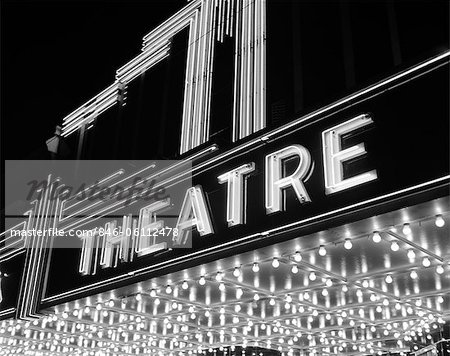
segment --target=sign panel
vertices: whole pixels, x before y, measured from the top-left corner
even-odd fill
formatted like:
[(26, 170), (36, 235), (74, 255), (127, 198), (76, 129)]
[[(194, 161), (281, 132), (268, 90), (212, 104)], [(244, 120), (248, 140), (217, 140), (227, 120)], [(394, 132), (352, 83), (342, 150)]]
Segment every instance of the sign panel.
[[(312, 222), (329, 219), (340, 214), (349, 213), (387, 201), (407, 196), (419, 190), (425, 191), (448, 185), (449, 178), (448, 129), (448, 66), (441, 66), (426, 74), (379, 92), (370, 92), (346, 106), (305, 122), (290, 130), (280, 130), (277, 134), (260, 137), (246, 149), (222, 153), (218, 150), (215, 157), (199, 163), (194, 163), (191, 171), (193, 178), (192, 185), (185, 189), (183, 202), (174, 213), (177, 217), (177, 227), (192, 227), (192, 246), (188, 249), (166, 249), (160, 254), (137, 253), (133, 261), (118, 262), (113, 268), (99, 268), (106, 260), (99, 260), (94, 274), (93, 257), (80, 249), (54, 249), (49, 267), (44, 301), (46, 305), (55, 304), (65, 298), (72, 298), (148, 276), (152, 273), (168, 273), (167, 267), (178, 268), (183, 264), (192, 264), (214, 258), (234, 247), (249, 249), (268, 240), (287, 238), (283, 233), (299, 231)], [(136, 204), (131, 207), (142, 223), (146, 213), (142, 205)], [(167, 179), (166, 184), (180, 184), (184, 175)], [(84, 267), (79, 271), (80, 261)], [(349, 221), (359, 216), (354, 214)], [(437, 95), (427, 95), (431, 91)]]

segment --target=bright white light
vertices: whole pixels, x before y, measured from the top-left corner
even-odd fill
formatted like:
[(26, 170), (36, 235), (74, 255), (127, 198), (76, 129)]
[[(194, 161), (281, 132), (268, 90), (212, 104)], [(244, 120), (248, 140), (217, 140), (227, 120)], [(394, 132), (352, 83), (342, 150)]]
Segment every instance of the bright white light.
[(444, 267), (442, 265), (438, 265), (436, 268), (436, 273), (441, 274), (445, 273), (444, 272)]
[(205, 286), (206, 280), (204, 276), (203, 276), (201, 276), (199, 280), (199, 284), (203, 286), (204, 284)]
[(327, 253), (326, 249), (322, 244), (319, 248), (318, 252), (321, 257), (322, 255), (322, 257), (326, 255)]
[(243, 294), (243, 290), (240, 288), (239, 287), (236, 291), (236, 298), (239, 299), (241, 298)]
[(445, 225), (445, 221), (441, 215), (437, 215), (435, 221), (435, 225), (438, 227), (443, 227)]
[(347, 285), (343, 285), (342, 287), (342, 291), (345, 293), (346, 292), (348, 292), (348, 286)]
[(155, 289), (152, 289), (150, 292), (150, 296), (154, 298), (155, 296), (156, 298), (157, 293)]
[(291, 271), (293, 274), (297, 274), (299, 270), (298, 266), (296, 264), (292, 266)]
[(412, 279), (416, 279), (418, 276), (417, 272), (414, 270), (412, 272), (411, 270), (410, 276)]
[(326, 283), (327, 288), (328, 287), (331, 287), (333, 284), (332, 280), (329, 278), (328, 278), (325, 283)]
[(397, 242), (395, 241), (394, 240), (391, 244), (391, 250), (395, 252), (399, 250), (400, 247), (399, 246)]
[(392, 275), (388, 274), (385, 279), (386, 283), (390, 284), (391, 282), (392, 284), (393, 280)]
[(379, 232), (375, 231), (373, 234), (372, 238), (373, 242), (378, 243), (381, 241), (381, 236)]
[(222, 272), (218, 271), (215, 278), (217, 279), (215, 280), (219, 282), (222, 281), (223, 276)]
[(415, 254), (414, 250), (410, 249), (409, 251), (408, 249), (407, 256), (409, 259), (414, 259), (416, 255)]
[(296, 262), (300, 262), (302, 260), (302, 256), (300, 252), (301, 251), (297, 251), (294, 255), (294, 259)]
[(324, 296), (328, 296), (328, 290), (327, 289), (323, 289), (321, 293), (323, 297)]
[(257, 301), (261, 298), (260, 297), (258, 293), (255, 293), (253, 297), (254, 300)]
[(226, 290), (225, 289), (225, 284), (222, 282), (220, 282), (219, 286), (219, 290), (222, 291)]
[(187, 281), (184, 281), (182, 284), (182, 289), (186, 290), (186, 288), (187, 290), (189, 286)]
[(406, 223), (403, 226), (402, 230), (403, 234), (407, 235), (411, 234), (412, 230), (411, 232), (410, 224)]
[(271, 298), (269, 302), (269, 303), (271, 306), (275, 305), (275, 299), (273, 298)]
[(256, 262), (255, 262), (252, 267), (252, 271), (255, 273), (259, 272), (260, 268), (258, 263)]
[(233, 273), (233, 274), (236, 278), (240, 276), (241, 275), (241, 271), (239, 267), (235, 267)]
[(278, 268), (280, 264), (278, 258), (274, 257), (276, 258), (273, 258), (272, 263), (272, 265), (274, 268)]
[(346, 239), (344, 243), (344, 248), (348, 250), (352, 249), (353, 246), (351, 241), (350, 239)]
[(431, 260), (430, 262), (429, 258), (425, 257), (424, 259), (423, 257), (422, 263), (424, 267), (429, 267), (431, 264)]
[(311, 272), (309, 275), (309, 279), (312, 281), (316, 280), (317, 276), (316, 276), (315, 272)]

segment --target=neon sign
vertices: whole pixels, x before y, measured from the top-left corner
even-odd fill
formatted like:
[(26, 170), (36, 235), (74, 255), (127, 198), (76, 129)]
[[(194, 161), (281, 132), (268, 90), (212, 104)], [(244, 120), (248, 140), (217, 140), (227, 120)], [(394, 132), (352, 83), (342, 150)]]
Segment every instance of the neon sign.
[[(156, 242), (156, 236), (150, 230), (154, 231), (158, 234), (161, 229), (165, 229), (164, 220), (157, 220), (156, 214), (162, 211), (170, 205), (170, 198), (153, 203), (141, 209), (138, 221), (130, 216), (124, 216), (122, 225), (117, 234), (111, 233), (117, 229), (116, 221), (108, 222), (104, 229), (107, 233), (102, 236), (96, 233), (81, 237), (83, 244), (79, 272), (84, 275), (96, 274), (96, 260), (102, 268), (116, 267), (119, 261), (130, 262), (135, 255), (140, 256), (149, 255), (169, 248), (166, 242)], [(313, 202), (304, 184), (310, 178), (314, 167), (312, 157), (308, 149), (301, 145), (295, 144), (282, 148), (265, 156), (265, 204), (266, 214), (271, 214), (285, 210), (284, 201), (284, 191), (291, 187), (301, 204)], [(334, 126), (322, 132), (322, 152), (325, 159), (323, 167), (326, 185), (325, 194), (331, 194), (369, 182), (377, 178), (376, 169), (348, 178), (344, 178), (343, 167), (346, 161), (365, 155), (364, 142), (342, 150), (341, 143), (342, 135), (351, 133), (374, 122), (369, 115), (360, 115), (342, 123)], [(176, 227), (170, 231), (174, 246), (185, 246), (192, 227), (196, 229), (201, 237), (214, 234), (212, 219), (202, 187), (198, 185), (187, 189), (178, 217)], [(245, 224), (247, 194), (246, 189), (248, 176), (255, 171), (255, 162), (248, 162), (217, 177), (218, 184), (226, 184), (226, 219), (229, 227)], [(293, 158), (299, 159), (293, 174), (285, 175), (285, 161)]]

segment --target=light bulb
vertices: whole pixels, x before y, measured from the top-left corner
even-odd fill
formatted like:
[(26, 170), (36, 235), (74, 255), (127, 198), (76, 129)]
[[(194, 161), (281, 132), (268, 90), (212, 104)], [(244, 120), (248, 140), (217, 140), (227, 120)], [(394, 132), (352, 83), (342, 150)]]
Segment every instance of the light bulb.
[(322, 255), (322, 257), (326, 255), (327, 253), (326, 249), (322, 244), (319, 248), (318, 252), (321, 257)]
[(389, 284), (393, 282), (393, 279), (391, 275), (389, 274), (388, 274), (385, 279), (386, 283), (387, 283)]
[(411, 270), (410, 276), (412, 279), (416, 279), (418, 276), (417, 272), (414, 270), (412, 272)]
[(348, 286), (347, 285), (343, 285), (342, 287), (342, 291), (345, 293), (346, 292), (348, 292)]
[(293, 265), (291, 269), (291, 271), (293, 274), (297, 274), (299, 270), (297, 265)]
[(222, 272), (218, 271), (215, 278), (217, 279), (215, 280), (219, 282), (221, 281), (223, 277)]
[(437, 215), (435, 221), (435, 225), (438, 227), (443, 227), (445, 225), (445, 221), (442, 216), (443, 215)]
[(286, 297), (286, 302), (291, 303), (292, 301), (292, 297), (288, 294)]
[(278, 258), (274, 257), (276, 258), (273, 258), (272, 263), (272, 265), (274, 268), (278, 268), (280, 264)]
[(372, 238), (373, 242), (378, 243), (381, 241), (381, 236), (379, 232), (375, 231), (373, 234)]
[(239, 287), (236, 291), (236, 298), (239, 299), (241, 298), (243, 294), (243, 290), (240, 288)]
[(302, 256), (300, 252), (301, 251), (297, 251), (294, 255), (294, 259), (296, 262), (300, 262), (302, 260)]
[(186, 288), (187, 290), (189, 286), (187, 281), (184, 281), (182, 284), (182, 289), (186, 290)]
[(233, 273), (233, 274), (236, 278), (240, 276), (241, 275), (241, 271), (239, 267), (235, 267)]
[(169, 285), (167, 285), (166, 290), (166, 294), (171, 294), (172, 292), (172, 287)]
[(259, 294), (257, 293), (255, 293), (253, 299), (256, 301), (258, 301), (260, 298)]
[(414, 250), (410, 249), (409, 249), (407, 253), (407, 257), (410, 259), (414, 259), (416, 255), (415, 254)]
[(156, 294), (157, 294), (155, 289), (152, 289), (150, 292), (150, 296), (154, 298), (155, 296), (156, 298)]
[(403, 226), (402, 230), (403, 234), (407, 235), (411, 234), (412, 230), (411, 232), (410, 224), (406, 223)]
[(395, 241), (394, 240), (391, 244), (391, 250), (395, 252), (399, 250), (399, 246), (397, 242)]
[(269, 303), (271, 306), (275, 305), (275, 299), (272, 297), (269, 302)]
[(205, 286), (206, 280), (204, 276), (203, 276), (201, 276), (199, 280), (199, 284), (203, 286), (204, 284)]
[(425, 257), (424, 259), (423, 257), (422, 263), (424, 267), (429, 267), (431, 264), (430, 260), (428, 259), (430, 258)]
[(344, 248), (348, 250), (352, 249), (352, 245), (353, 246), (351, 241), (350, 239), (346, 239), (344, 243)]
[(444, 272), (444, 267), (442, 265), (438, 265), (436, 268), (436, 273), (441, 274), (445, 273)]
[(321, 294), (323, 295), (321, 296), (328, 296), (328, 290), (327, 289), (323, 289)]
[(326, 283), (327, 288), (328, 287), (331, 287), (333, 284), (332, 280), (329, 278), (328, 278), (325, 283)]
[(258, 263), (256, 261), (254, 264), (253, 262), (252, 271), (256, 273), (259, 272), (260, 268)]
[(317, 277), (315, 273), (314, 272), (310, 272), (309, 277), (310, 280), (312, 281), (316, 280)]
[(226, 290), (225, 289), (225, 284), (222, 282), (220, 282), (219, 286), (219, 290), (222, 291)]

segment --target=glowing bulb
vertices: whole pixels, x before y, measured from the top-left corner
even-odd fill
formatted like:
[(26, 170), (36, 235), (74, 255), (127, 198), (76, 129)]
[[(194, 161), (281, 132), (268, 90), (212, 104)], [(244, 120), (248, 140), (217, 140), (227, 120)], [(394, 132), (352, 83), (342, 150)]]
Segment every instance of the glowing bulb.
[(389, 304), (389, 300), (388, 299), (384, 299), (382, 303), (384, 306), (388, 306)]
[(431, 264), (431, 260), (430, 262), (429, 258), (425, 257), (424, 259), (423, 257), (422, 263), (424, 267), (429, 267)]
[(183, 288), (185, 290), (189, 288), (188, 282), (186, 281), (185, 280), (182, 284), (181, 288), (182, 286), (182, 290)]
[(328, 296), (328, 290), (327, 289), (323, 289), (321, 294), (323, 295), (321, 296)]
[(353, 246), (351, 241), (350, 239), (346, 239), (344, 243), (344, 248), (348, 250), (352, 249), (352, 245)]
[(412, 272), (411, 270), (410, 276), (412, 279), (416, 279), (418, 276), (417, 272), (414, 270)]
[(270, 305), (273, 306), (275, 305), (275, 299), (272, 297), (269, 302)]
[(380, 233), (376, 231), (373, 234), (372, 238), (373, 242), (378, 243), (380, 242), (382, 238), (381, 237)]
[(226, 290), (225, 289), (225, 284), (222, 282), (220, 282), (219, 286), (219, 290), (222, 291)]
[(206, 280), (204, 276), (203, 276), (201, 276), (199, 280), (199, 284), (203, 286), (204, 284), (205, 286)]
[(259, 294), (257, 293), (255, 293), (253, 299), (256, 301), (258, 301), (260, 298)]
[(273, 268), (278, 268), (280, 263), (279, 262), (278, 258), (273, 258), (272, 263)]
[(312, 281), (316, 280), (317, 276), (316, 276), (315, 272), (311, 272), (309, 275), (309, 279)]
[(156, 297), (156, 293), (157, 294), (155, 289), (152, 289), (150, 292), (150, 296), (152, 297)]
[(299, 269), (297, 265), (293, 265), (291, 269), (291, 271), (293, 274), (297, 274), (299, 271)]
[(438, 265), (436, 268), (436, 273), (441, 274), (445, 273), (444, 272), (444, 267), (442, 265)]
[(442, 304), (444, 302), (444, 298), (441, 296), (439, 296), (437, 300), (438, 303)]
[(394, 240), (391, 244), (391, 250), (395, 252), (399, 250), (399, 246), (397, 242), (395, 241)]
[(326, 249), (322, 244), (319, 248), (318, 252), (321, 257), (322, 255), (322, 257), (326, 255), (327, 253)]
[(243, 290), (240, 288), (239, 287), (236, 291), (236, 298), (239, 299), (241, 298), (243, 294)]
[(233, 273), (233, 274), (236, 278), (240, 276), (241, 275), (241, 271), (239, 267), (235, 267)]
[(296, 262), (300, 262), (302, 260), (302, 256), (300, 252), (301, 251), (297, 251), (294, 255), (294, 259)]
[(445, 225), (445, 221), (442, 216), (443, 215), (437, 215), (435, 221), (435, 225), (438, 227), (443, 227)]
[(288, 294), (286, 297), (286, 302), (291, 303), (292, 301), (292, 297)]
[(219, 282), (221, 281), (223, 277), (222, 272), (218, 271), (215, 278), (217, 279), (215, 280)]
[(411, 234), (412, 230), (411, 232), (410, 224), (406, 223), (403, 226), (402, 230), (403, 234), (407, 235)]
[(255, 262), (254, 264), (253, 262), (252, 271), (255, 273), (259, 272), (260, 268), (258, 263)]
[(410, 249), (409, 249), (407, 253), (407, 257), (410, 259), (414, 259), (416, 255), (415, 254), (414, 250)]
[(348, 292), (348, 286), (347, 285), (343, 285), (342, 287), (342, 291), (345, 293), (346, 292)]
[(326, 283), (327, 288), (328, 287), (331, 287), (333, 284), (332, 280), (329, 278), (328, 278), (325, 283)]
[(388, 274), (385, 279), (386, 283), (387, 283), (389, 284), (393, 282), (393, 279), (391, 275), (389, 274)]

